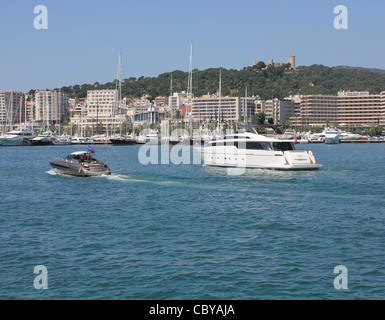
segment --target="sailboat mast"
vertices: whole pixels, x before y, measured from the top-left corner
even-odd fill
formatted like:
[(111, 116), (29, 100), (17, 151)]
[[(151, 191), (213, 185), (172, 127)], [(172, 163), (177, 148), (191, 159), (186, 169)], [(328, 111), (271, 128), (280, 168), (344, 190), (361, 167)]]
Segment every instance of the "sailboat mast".
[[(187, 114), (188, 109), (192, 107), (192, 62), (193, 48), (193, 44), (191, 41), (190, 49), (189, 68), (188, 80), (187, 93), (187, 101), (184, 119), (184, 122), (186, 122), (185, 118)], [(191, 128), (189, 129), (191, 129), (190, 131), (193, 129)]]
[(22, 100), (20, 95), (19, 102), (19, 110), (20, 108), (19, 113), (19, 129), (21, 129), (22, 119)]
[[(61, 92), (61, 85), (59, 82), (59, 97), (58, 101), (59, 99), (58, 106), (58, 113), (59, 135), (61, 135), (61, 119), (62, 109)], [(63, 112), (64, 114), (64, 109)]]
[(191, 104), (192, 96), (192, 61), (193, 49), (193, 45), (191, 41), (190, 49), (190, 53), (189, 68), (188, 82), (188, 86), (187, 90), (188, 96), (190, 98), (190, 102)]
[(221, 95), (222, 97), (221, 90), (221, 70), (220, 68), (219, 84), (219, 90), (218, 94), (219, 102), (219, 106), (218, 123), (220, 129), (221, 127), (221, 123), (222, 119), (221, 118)]
[(24, 120), (25, 126), (27, 129), (27, 96), (25, 93), (24, 98)]
[(245, 117), (244, 115), (245, 121), (246, 126), (248, 123), (248, 113), (247, 98), (247, 84), (245, 87), (245, 100), (244, 107)]
[(11, 129), (9, 130), (13, 130), (14, 117), (13, 116), (13, 91), (11, 91), (10, 107), (11, 116), (10, 119), (11, 119), (10, 122), (10, 127)]
[(117, 80), (117, 84), (116, 86), (118, 98), (118, 102), (117, 106), (119, 109), (119, 126), (120, 136), (122, 136), (122, 131), (121, 112), (121, 87), (122, 69), (122, 55), (120, 51), (119, 56), (118, 69)]

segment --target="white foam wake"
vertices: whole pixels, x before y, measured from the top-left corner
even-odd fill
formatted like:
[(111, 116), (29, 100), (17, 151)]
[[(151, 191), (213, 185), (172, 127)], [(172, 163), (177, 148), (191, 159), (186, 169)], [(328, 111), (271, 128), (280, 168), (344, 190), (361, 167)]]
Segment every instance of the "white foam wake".
[(59, 174), (53, 169), (49, 170), (44, 173), (54, 176)]

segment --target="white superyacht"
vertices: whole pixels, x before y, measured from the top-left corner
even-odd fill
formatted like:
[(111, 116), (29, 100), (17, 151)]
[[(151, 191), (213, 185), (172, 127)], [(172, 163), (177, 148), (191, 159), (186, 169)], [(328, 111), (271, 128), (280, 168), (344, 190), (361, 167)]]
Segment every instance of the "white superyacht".
[(210, 166), (254, 168), (285, 170), (315, 170), (323, 166), (316, 163), (315, 157), (311, 151), (301, 150), (295, 150), (294, 145), (294, 140), (281, 140), (278, 136), (274, 137), (267, 137), (259, 133), (256, 129), (257, 125), (245, 125), (249, 132), (237, 133), (225, 136), (223, 139), (209, 142), (204, 146), (203, 153), (203, 157), (204, 165)]
[(324, 132), (323, 130), (324, 139), (324, 143), (327, 144), (338, 144), (340, 143), (341, 133), (339, 130), (332, 128), (325, 128)]
[(37, 136), (31, 131), (27, 130), (12, 130), (3, 136), (0, 136), (0, 146), (22, 146), (31, 145), (31, 140)]

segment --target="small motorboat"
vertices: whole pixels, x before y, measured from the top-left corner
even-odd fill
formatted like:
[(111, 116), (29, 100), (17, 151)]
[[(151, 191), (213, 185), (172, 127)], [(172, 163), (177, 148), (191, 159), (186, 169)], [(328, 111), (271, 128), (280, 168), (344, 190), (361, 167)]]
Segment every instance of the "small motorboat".
[(57, 158), (50, 161), (51, 165), (57, 173), (62, 174), (83, 177), (97, 176), (104, 175), (110, 175), (111, 171), (107, 164), (101, 162), (93, 157), (92, 158), (93, 151), (78, 151), (72, 153), (65, 158)]

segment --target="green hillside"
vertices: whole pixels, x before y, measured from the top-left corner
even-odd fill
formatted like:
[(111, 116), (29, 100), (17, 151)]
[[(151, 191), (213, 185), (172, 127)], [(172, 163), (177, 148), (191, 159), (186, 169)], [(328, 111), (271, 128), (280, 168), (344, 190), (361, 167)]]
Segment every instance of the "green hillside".
[[(339, 91), (344, 90), (368, 91), (373, 94), (385, 91), (385, 74), (358, 68), (350, 68), (326, 67), (321, 65), (301, 66), (294, 70), (290, 70), (288, 64), (282, 67), (269, 67), (265, 70), (258, 70), (254, 67), (246, 67), (240, 70), (228, 69), (222, 69), (222, 95), (245, 95), (245, 86), (248, 86), (248, 95), (259, 95), (262, 99), (283, 98), (291, 94), (335, 94)], [(186, 91), (188, 74), (189, 73), (177, 70), (172, 72), (164, 73), (156, 77), (144, 77), (124, 79), (122, 83), (122, 96), (139, 97), (148, 93), (153, 99), (157, 96), (168, 96), (170, 92), (170, 85), (171, 73), (173, 80), (173, 92)], [(217, 93), (219, 84), (219, 68), (211, 68), (204, 70), (193, 70), (193, 92), (196, 97), (208, 93)], [(72, 98), (86, 96), (87, 90), (104, 89), (112, 89), (116, 87), (115, 80), (104, 84), (97, 83), (69, 86), (61, 88), (62, 91), (69, 93)]]

